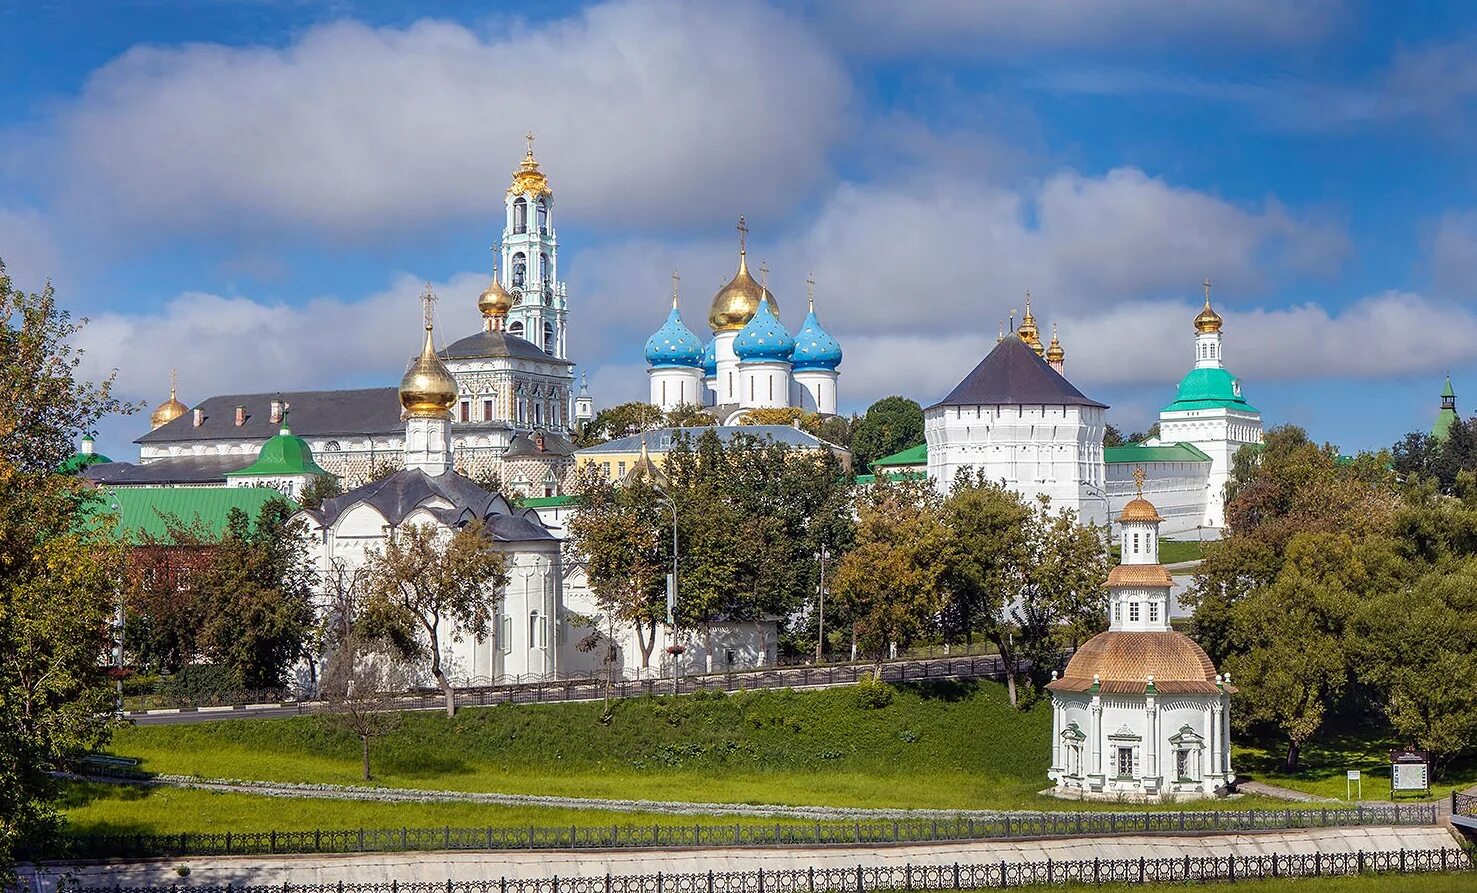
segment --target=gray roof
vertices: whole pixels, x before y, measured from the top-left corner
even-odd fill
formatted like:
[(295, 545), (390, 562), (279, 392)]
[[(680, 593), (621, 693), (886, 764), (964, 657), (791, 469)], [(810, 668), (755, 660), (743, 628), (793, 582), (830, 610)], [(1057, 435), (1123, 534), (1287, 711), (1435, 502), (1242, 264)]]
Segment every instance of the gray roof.
[(575, 448), (572, 442), (564, 436), (550, 432), (544, 432), (544, 450), (538, 450), (533, 434), (520, 432), (514, 435), (502, 457), (506, 459), (519, 458), (548, 458), (567, 457), (574, 454)]
[(481, 520), (494, 541), (507, 542), (550, 541), (557, 539), (538, 519), (533, 509), (514, 509), (503, 496), (486, 491), (465, 476), (453, 471), (436, 476), (428, 475), (418, 469), (402, 469), (380, 480), (366, 484), (324, 502), (320, 510), (308, 512), (326, 526), (330, 526), (349, 509), (361, 503), (367, 503), (377, 510), (393, 525), (399, 525), (422, 504), (438, 498), (451, 503), (451, 507), (430, 509), (431, 513), (448, 526), (460, 526), (473, 520)]
[(442, 358), (507, 358), (524, 359), (573, 366), (572, 362), (556, 357), (523, 338), (504, 332), (490, 332), (484, 331), (460, 339), (439, 352)]
[(239, 470), (253, 463), (257, 456), (187, 456), (158, 459), (144, 464), (117, 462), (89, 465), (83, 472), (83, 477), (100, 484), (125, 486), (132, 485), (193, 484), (224, 484), (227, 473)]
[[(305, 437), (318, 437), (338, 435), (390, 434), (404, 430), (397, 387), (312, 391), (288, 391), (251, 394), (213, 396), (194, 407), (204, 410), (203, 423), (197, 427), (190, 412), (138, 438), (135, 443), (230, 440), (235, 439), (266, 439), (279, 433), (280, 423), (271, 422), (270, 406), (275, 399), (289, 404), (289, 423), (294, 434)], [(235, 424), (235, 407), (245, 406), (245, 421), (240, 427)]]
[(1087, 397), (1051, 367), (1017, 336), (1009, 335), (1002, 340), (946, 397), (933, 406), (1020, 405), (1074, 405), (1107, 408), (1104, 404)]
[(825, 448), (845, 453), (843, 448), (820, 439), (800, 429), (787, 425), (736, 425), (681, 428), (661, 428), (619, 438), (577, 451), (580, 455), (639, 452), (644, 438), (649, 451), (665, 452), (670, 448), (674, 438), (680, 436), (694, 443), (707, 431), (714, 431), (721, 442), (726, 444), (737, 436), (747, 436), (762, 441), (769, 441), (805, 448)]

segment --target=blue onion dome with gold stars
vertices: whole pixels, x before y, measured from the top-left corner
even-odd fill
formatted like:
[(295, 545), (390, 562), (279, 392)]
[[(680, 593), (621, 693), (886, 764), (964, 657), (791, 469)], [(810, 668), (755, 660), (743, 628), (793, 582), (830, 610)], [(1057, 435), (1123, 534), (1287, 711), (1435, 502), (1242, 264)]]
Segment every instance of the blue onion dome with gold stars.
[(817, 370), (836, 371), (842, 360), (842, 349), (837, 340), (824, 330), (812, 308), (794, 337), (795, 347), (791, 357), (793, 371)]
[(768, 301), (760, 301), (751, 319), (740, 331), (734, 342), (733, 348), (740, 361), (775, 361), (788, 362), (795, 347), (795, 340), (771, 310)]
[(702, 368), (706, 377), (716, 377), (717, 373), (716, 346), (716, 339), (710, 339), (707, 343), (702, 353), (701, 362)]
[(702, 344), (697, 337), (683, 322), (678, 309), (674, 304), (665, 322), (645, 343), (645, 359), (651, 367), (699, 367), (702, 363), (704, 351)]

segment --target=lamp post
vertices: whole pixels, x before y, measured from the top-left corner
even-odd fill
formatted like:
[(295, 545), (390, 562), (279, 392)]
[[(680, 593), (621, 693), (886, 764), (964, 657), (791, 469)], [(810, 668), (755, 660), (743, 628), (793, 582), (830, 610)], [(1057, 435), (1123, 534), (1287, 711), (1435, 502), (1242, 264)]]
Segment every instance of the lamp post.
[(825, 573), (827, 560), (829, 556), (828, 546), (823, 543), (817, 555), (820, 563), (818, 594), (818, 635), (816, 649), (816, 663), (822, 662), (823, 658), (824, 630), (824, 600), (826, 581)]
[(675, 615), (678, 581), (678, 515), (675, 500), (659, 487), (653, 487), (656, 497), (670, 508), (672, 516), (672, 566), (668, 581), (667, 592), (667, 614), (666, 619), (670, 629), (671, 643), (667, 650), (672, 656), (672, 689), (674, 696), (679, 690), (679, 658), (686, 650), (677, 643), (677, 628)]

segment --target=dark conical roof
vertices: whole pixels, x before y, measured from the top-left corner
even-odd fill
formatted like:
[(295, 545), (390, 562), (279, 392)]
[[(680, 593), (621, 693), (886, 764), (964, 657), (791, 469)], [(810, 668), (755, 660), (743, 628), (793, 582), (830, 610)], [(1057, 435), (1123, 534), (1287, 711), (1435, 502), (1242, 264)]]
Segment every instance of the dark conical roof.
[(1012, 405), (1076, 405), (1108, 408), (1103, 404), (1087, 397), (1051, 367), (1017, 336), (1008, 334), (937, 406)]

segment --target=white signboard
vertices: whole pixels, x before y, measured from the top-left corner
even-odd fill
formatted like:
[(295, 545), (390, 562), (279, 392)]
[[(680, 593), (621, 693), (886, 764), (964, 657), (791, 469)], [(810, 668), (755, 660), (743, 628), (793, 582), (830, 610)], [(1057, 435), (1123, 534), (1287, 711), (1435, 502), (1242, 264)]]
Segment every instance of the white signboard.
[(1361, 774), (1360, 770), (1347, 770), (1347, 781), (1359, 781), (1361, 778)]
[(1423, 763), (1392, 763), (1393, 781), (1393, 789), (1397, 791), (1423, 791), (1428, 789), (1428, 764)]

